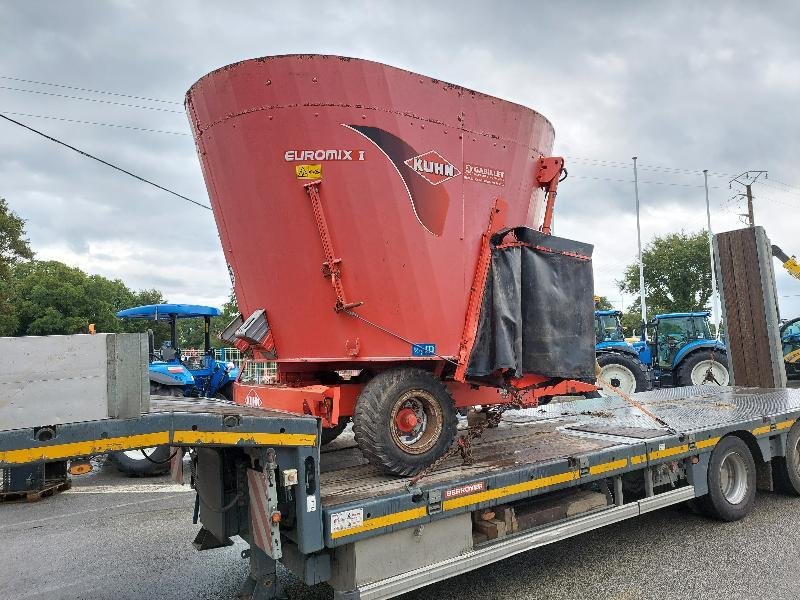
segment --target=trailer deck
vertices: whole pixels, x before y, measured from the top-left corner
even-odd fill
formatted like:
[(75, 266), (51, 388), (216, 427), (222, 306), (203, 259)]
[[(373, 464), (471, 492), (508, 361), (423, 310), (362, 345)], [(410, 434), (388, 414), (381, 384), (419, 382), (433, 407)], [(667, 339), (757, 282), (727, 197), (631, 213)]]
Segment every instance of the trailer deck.
[[(318, 423), (314, 418), (202, 399), (153, 399), (151, 412), (135, 419), (112, 419), (0, 432), (0, 467), (162, 443), (199, 448), (200, 520), (221, 541), (232, 535), (242, 535), (251, 545), (251, 583), (273, 572), (278, 559), (309, 584), (329, 581), (340, 598), (387, 598), (536, 547), (709, 493), (711, 453), (724, 437), (733, 435), (746, 442), (760, 475), (774, 457), (788, 456), (787, 438), (800, 413), (800, 390), (701, 387), (658, 390), (634, 396), (645, 412), (617, 396), (557, 403), (534, 409), (506, 412), (499, 426), (485, 431), (472, 445), (473, 464), (464, 465), (460, 456), (452, 457), (412, 487), (409, 479), (386, 475), (369, 465), (352, 442), (343, 438), (320, 450)], [(270, 505), (285, 513), (276, 547), (261, 550), (253, 539), (257, 498), (237, 473), (249, 478), (255, 469), (264, 468), (270, 449), (278, 454), (273, 458), (278, 490), (267, 492)], [(568, 508), (561, 516), (488, 539), (477, 532), (475, 522), (484, 511), (524, 510), (567, 502), (584, 494), (596, 501), (579, 512)], [(214, 505), (230, 507), (220, 511), (202, 502), (215, 492)], [(286, 473), (296, 471), (295, 487), (287, 488)], [(635, 481), (641, 483), (637, 491), (628, 493)]]
[(407, 527), (497, 503), (513, 501), (684, 458), (711, 450), (721, 437), (732, 431), (747, 432), (760, 447), (763, 460), (771, 460), (770, 436), (791, 426), (800, 415), (800, 390), (780, 389), (718, 388), (703, 386), (657, 390), (635, 395), (636, 400), (666, 425), (666, 427), (617, 396), (552, 404), (536, 409), (506, 413), (500, 428), (487, 430), (473, 445), (474, 464), (465, 466), (457, 455), (421, 481), (419, 490), (407, 489), (408, 480), (385, 475), (360, 461), (355, 447), (322, 453), (321, 493), (326, 525), (326, 544), (332, 546), (403, 527)]

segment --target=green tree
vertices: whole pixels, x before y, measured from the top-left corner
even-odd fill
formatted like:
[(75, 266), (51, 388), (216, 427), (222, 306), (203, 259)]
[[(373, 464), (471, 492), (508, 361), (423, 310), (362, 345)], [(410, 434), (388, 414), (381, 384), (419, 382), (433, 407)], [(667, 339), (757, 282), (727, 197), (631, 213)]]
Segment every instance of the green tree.
[[(179, 347), (184, 349), (191, 348), (202, 349), (204, 344), (203, 319), (188, 319), (179, 322)], [(219, 348), (226, 344), (219, 339), (219, 335), (223, 330), (239, 313), (234, 294), (231, 292), (229, 299), (222, 307), (222, 316), (211, 318), (211, 343), (212, 347)]]
[(31, 260), (34, 255), (25, 236), (24, 220), (10, 210), (5, 199), (0, 198), (0, 280), (9, 278), (10, 268), (22, 260)]
[(18, 321), (10, 298), (11, 292), (11, 284), (10, 279), (13, 266), (23, 261), (32, 259), (34, 255), (25, 236), (24, 220), (10, 210), (5, 199), (0, 198), (0, 336), (12, 335), (18, 326)]
[(611, 303), (606, 296), (595, 296), (595, 310), (613, 310), (614, 306)]
[[(647, 309), (648, 315), (666, 312), (696, 311), (706, 309), (711, 295), (711, 278), (707, 232), (701, 231), (690, 235), (682, 231), (661, 237), (656, 237), (643, 249), (643, 256)], [(620, 290), (625, 293), (638, 295), (636, 301), (630, 306), (627, 321), (635, 317), (636, 322), (640, 322), (639, 277), (638, 261), (628, 265), (625, 269), (622, 280), (617, 282)]]
[(164, 301), (159, 291), (151, 290), (137, 293), (131, 290), (120, 280), (111, 280), (98, 275), (88, 275), (81, 270), (56, 261), (32, 261), (20, 262), (12, 267), (9, 282), (9, 292), (8, 299), (12, 307), (16, 326), (10, 335), (36, 335), (73, 334), (87, 331), (89, 324), (94, 323), (97, 332), (144, 331), (150, 324), (137, 321), (126, 323), (117, 318), (115, 313), (122, 309), (139, 304), (142, 299)]

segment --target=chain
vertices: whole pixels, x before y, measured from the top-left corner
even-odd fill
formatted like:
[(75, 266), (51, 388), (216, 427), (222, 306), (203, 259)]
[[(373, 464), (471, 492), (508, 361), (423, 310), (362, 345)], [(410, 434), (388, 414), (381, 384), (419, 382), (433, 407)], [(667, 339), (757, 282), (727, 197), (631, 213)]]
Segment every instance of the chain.
[[(409, 488), (416, 486), (419, 481), (437, 469), (440, 465), (453, 456), (460, 453), (462, 460), (462, 465), (466, 466), (474, 464), (474, 458), (472, 450), (472, 440), (481, 437), (484, 431), (489, 428), (497, 427), (501, 421), (503, 414), (506, 410), (524, 408), (521, 398), (522, 394), (514, 388), (506, 388), (506, 391), (514, 398), (511, 403), (501, 405), (494, 409), (486, 412), (486, 419), (479, 423), (468, 428), (465, 433), (459, 436), (454, 445), (445, 453), (411, 479), (408, 484)], [(528, 408), (536, 406), (531, 404)]]
[(632, 406), (636, 408), (652, 419), (660, 425), (671, 431), (675, 431), (666, 422), (647, 409), (642, 404), (635, 400), (629, 395), (621, 390), (599, 375), (597, 375), (597, 381), (605, 387), (611, 390)]
[(716, 347), (711, 345), (709, 353), (709, 358), (711, 363), (706, 370), (704, 377), (704, 382), (711, 381), (715, 383), (719, 386), (723, 385), (716, 379), (716, 378), (713, 372), (713, 366), (716, 361)]

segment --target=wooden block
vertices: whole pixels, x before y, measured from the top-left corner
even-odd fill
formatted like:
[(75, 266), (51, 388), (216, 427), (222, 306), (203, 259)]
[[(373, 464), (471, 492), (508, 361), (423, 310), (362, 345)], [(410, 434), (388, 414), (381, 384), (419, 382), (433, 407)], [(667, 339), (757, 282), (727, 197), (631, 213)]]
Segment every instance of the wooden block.
[(607, 507), (607, 501), (605, 495), (597, 492), (581, 491), (570, 499), (566, 507), (566, 516), (570, 517), (582, 514), (597, 509)]
[(482, 520), (474, 524), (473, 530), (485, 535), (489, 539), (497, 539), (506, 535), (506, 526), (505, 521), (498, 519), (493, 519), (491, 520)]
[(549, 504), (539, 505), (535, 504), (524, 507), (518, 507), (515, 511), (515, 515), (518, 525), (518, 531), (522, 531), (562, 519), (566, 517), (566, 505), (558, 503), (553, 504)]
[(514, 507), (502, 507), (501, 515), (503, 515), (503, 519), (505, 523), (506, 529), (506, 534), (517, 532), (519, 528), (515, 513)]
[(473, 522), (477, 523), (481, 521), (488, 521), (494, 519), (496, 515), (495, 511), (492, 509), (481, 509), (472, 512)]

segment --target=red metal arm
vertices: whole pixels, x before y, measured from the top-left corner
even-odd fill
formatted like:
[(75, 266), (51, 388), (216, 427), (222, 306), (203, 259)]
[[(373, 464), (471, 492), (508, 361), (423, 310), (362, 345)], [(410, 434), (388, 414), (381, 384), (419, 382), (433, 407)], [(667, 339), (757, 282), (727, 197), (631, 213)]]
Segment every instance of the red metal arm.
[(537, 163), (536, 176), (536, 182), (539, 187), (545, 190), (546, 196), (546, 205), (544, 218), (541, 226), (540, 231), (550, 236), (552, 223), (554, 206), (557, 193), (557, 188), (561, 175), (564, 170), (564, 159), (561, 157), (541, 157)]

